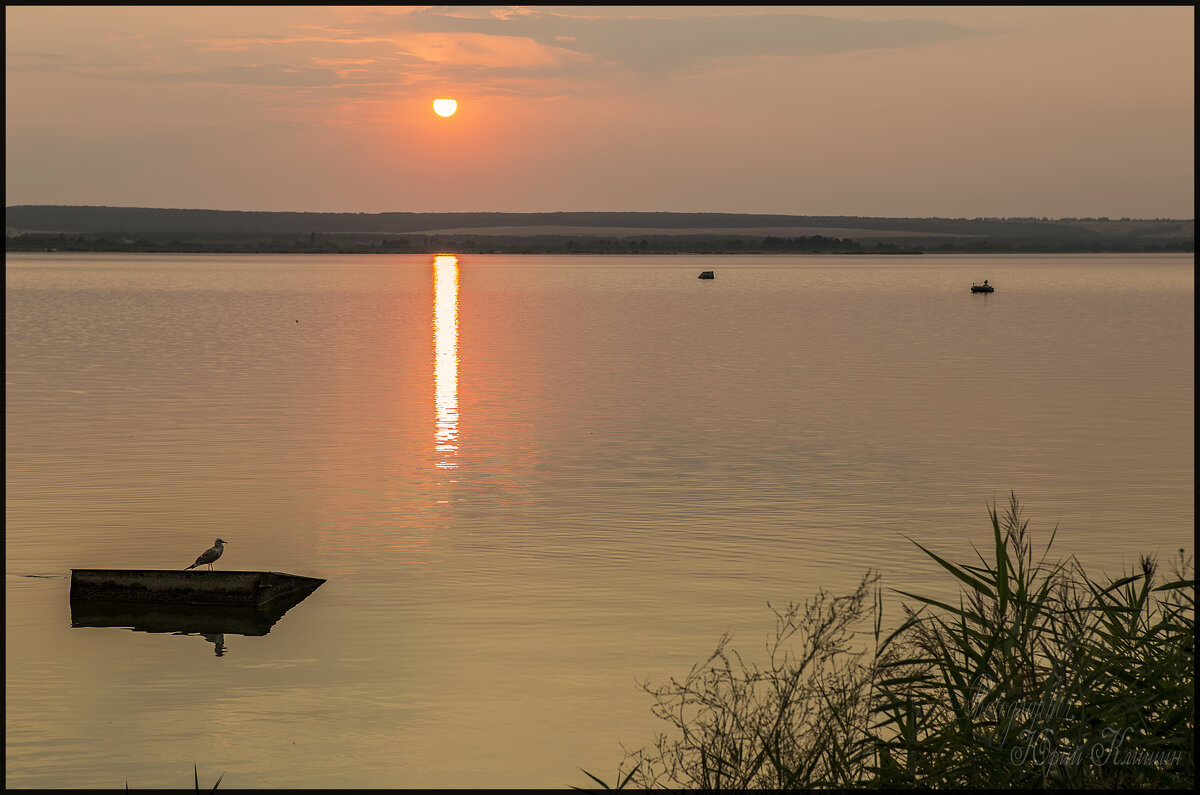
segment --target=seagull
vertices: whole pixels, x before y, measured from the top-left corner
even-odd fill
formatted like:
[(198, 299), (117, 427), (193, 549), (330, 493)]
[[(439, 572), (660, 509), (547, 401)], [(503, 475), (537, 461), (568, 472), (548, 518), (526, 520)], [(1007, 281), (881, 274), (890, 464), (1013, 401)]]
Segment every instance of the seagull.
[(223, 553), (223, 546), (226, 542), (219, 538), (215, 540), (214, 546), (204, 552), (196, 559), (195, 563), (184, 570), (189, 570), (205, 564), (209, 565), (210, 571), (212, 568), (212, 563), (219, 559)]

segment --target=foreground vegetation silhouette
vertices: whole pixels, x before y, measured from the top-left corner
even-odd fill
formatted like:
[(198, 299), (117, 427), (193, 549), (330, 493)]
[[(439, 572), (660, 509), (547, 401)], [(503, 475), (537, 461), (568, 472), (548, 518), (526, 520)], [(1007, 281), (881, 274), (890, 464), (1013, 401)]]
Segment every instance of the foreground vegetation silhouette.
[(884, 636), (879, 575), (868, 572), (853, 592), (839, 597), (822, 591), (806, 603), (775, 609), (775, 629), (762, 664), (745, 660), (724, 635), (711, 656), (681, 679), (641, 686), (654, 699), (653, 713), (671, 726), (651, 746), (627, 752), (612, 783), (588, 771), (582, 771), (601, 788), (793, 789), (798, 788), (1191, 788), (1194, 784), (1194, 563), (1182, 550), (1166, 578), (1153, 558), (1143, 555), (1136, 570), (1114, 579), (1093, 580), (1075, 559), (1047, 562), (1054, 533), (1036, 562), (1030, 533), (1014, 494), (1003, 513), (989, 507), (994, 547), (990, 561), (977, 551), (979, 564), (954, 564), (916, 542), (960, 587), (958, 605), (902, 591), (904, 618), (897, 630)]

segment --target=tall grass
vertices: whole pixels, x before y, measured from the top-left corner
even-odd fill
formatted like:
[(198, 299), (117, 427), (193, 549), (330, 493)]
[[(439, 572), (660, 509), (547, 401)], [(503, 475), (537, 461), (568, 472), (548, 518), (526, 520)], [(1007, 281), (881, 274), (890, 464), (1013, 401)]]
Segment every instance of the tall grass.
[(1156, 560), (1143, 556), (1136, 570), (1112, 579), (1093, 580), (1074, 559), (1049, 561), (1054, 533), (1038, 558), (1015, 494), (1002, 514), (991, 506), (990, 555), (970, 564), (953, 563), (913, 542), (959, 585), (958, 604), (902, 591), (904, 619), (898, 629), (882, 638), (882, 603), (877, 576), (868, 573), (852, 593), (838, 598), (823, 592), (807, 603), (775, 610), (776, 628), (763, 665), (745, 661), (724, 636), (711, 656), (682, 679), (643, 688), (654, 698), (653, 713), (671, 725), (650, 747), (627, 753), (618, 774), (618, 784), (651, 787), (791, 789), (820, 787), (1123, 788), (1191, 787), (1194, 782), (1194, 565), (1181, 554), (1170, 577), (1162, 578)]

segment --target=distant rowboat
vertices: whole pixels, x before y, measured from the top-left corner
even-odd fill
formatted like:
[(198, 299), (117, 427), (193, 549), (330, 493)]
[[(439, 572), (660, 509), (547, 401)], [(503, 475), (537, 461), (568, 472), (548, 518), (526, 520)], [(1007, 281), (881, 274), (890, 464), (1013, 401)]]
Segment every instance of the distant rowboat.
[(982, 285), (977, 285), (973, 284), (971, 288), (971, 293), (990, 293), (994, 292), (994, 288), (986, 282)]

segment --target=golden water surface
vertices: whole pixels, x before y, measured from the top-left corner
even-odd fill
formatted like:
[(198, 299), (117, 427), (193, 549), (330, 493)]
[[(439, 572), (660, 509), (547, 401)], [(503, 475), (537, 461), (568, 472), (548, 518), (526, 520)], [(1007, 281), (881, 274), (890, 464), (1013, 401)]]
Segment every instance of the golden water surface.
[[(622, 748), (649, 743), (658, 726), (636, 681), (685, 675), (728, 629), (752, 656), (774, 625), (766, 604), (806, 599), (820, 587), (842, 591), (874, 567), (887, 587), (953, 596), (952, 584), (908, 539), (965, 562), (988, 543), (987, 505), (1016, 491), (1039, 543), (1058, 525), (1055, 549), (1113, 574), (1147, 551), (1166, 559), (1194, 545), (1194, 269), (1191, 255), (933, 257), (171, 256), (42, 253), (6, 257), (6, 784), (15, 787), (191, 787), (194, 761), (208, 786), (223, 772), (222, 787), (558, 787), (589, 784), (579, 767), (611, 779)], [(229, 542), (217, 569), (284, 571), (328, 580), (262, 635), (149, 632), (73, 625), (68, 593), (70, 568), (182, 569), (219, 536)], [(986, 277), (996, 293), (969, 293)]]

